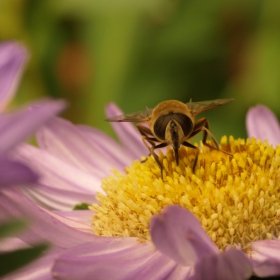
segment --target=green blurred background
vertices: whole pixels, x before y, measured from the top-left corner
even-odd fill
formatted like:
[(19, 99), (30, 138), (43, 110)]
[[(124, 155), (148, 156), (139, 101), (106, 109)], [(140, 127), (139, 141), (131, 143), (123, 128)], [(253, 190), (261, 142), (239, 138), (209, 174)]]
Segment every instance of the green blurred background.
[(260, 1), (256, 0), (250, 1), (239, 0), (233, 1), (209, 0), (202, 1), (158, 0), (53, 0), (46, 1), (30, 0), (0, 0), (0, 40), (13, 39), (19, 40), (29, 48), (31, 56), (18, 93), (12, 105), (17, 106), (43, 96), (68, 99), (70, 106), (63, 116), (75, 123), (82, 123), (94, 126), (114, 135), (108, 123), (104, 122), (104, 107), (109, 102), (115, 102), (124, 112), (129, 113), (157, 105), (161, 101), (169, 99), (177, 99), (184, 102), (208, 100), (222, 98), (234, 98), (236, 102), (200, 115), (209, 117), (211, 130), (218, 140), (223, 134), (246, 138), (245, 121), (246, 113), (249, 107), (259, 103), (269, 106), (279, 117), (280, 69), (280, 0)]

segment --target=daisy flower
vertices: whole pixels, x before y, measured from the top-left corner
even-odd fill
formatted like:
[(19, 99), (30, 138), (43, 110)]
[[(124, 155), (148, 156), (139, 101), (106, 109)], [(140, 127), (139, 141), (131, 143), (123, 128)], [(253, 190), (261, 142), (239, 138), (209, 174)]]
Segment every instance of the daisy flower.
[[(194, 150), (182, 147), (179, 154), (180, 158), (179, 167), (175, 162), (173, 151), (168, 148), (166, 154), (159, 152), (159, 157), (163, 165), (163, 180), (158, 166), (152, 157), (142, 164), (138, 158), (148, 153), (134, 127), (127, 123), (118, 123), (114, 125), (123, 145), (118, 144), (99, 131), (83, 126), (76, 126), (57, 117), (40, 129), (37, 134), (39, 148), (23, 145), (19, 146), (14, 154), (14, 158), (27, 164), (41, 175), (39, 183), (30, 188), (26, 196), (20, 193), (15, 196), (6, 191), (0, 201), (0, 209), (5, 215), (29, 217), (32, 221), (31, 234), (25, 236), (26, 240), (39, 237), (50, 241), (55, 245), (55, 250), (22, 272), (29, 279), (37, 279), (41, 277), (53, 277), (57, 279), (247, 279), (253, 275), (264, 277), (280, 275), (280, 232), (280, 203), (279, 190), (280, 146), (274, 147), (266, 141), (262, 142), (253, 138), (247, 140), (222, 137), (219, 147), (233, 156), (201, 146), (201, 150), (195, 174), (191, 170), (195, 155)], [(90, 210), (80, 211), (71, 211), (69, 207), (82, 202), (91, 203)], [(109, 117), (120, 113), (112, 103), (106, 112)], [(35, 205), (33, 201), (37, 201), (41, 206)], [(137, 160), (129, 164), (135, 157)]]
[[(3, 112), (0, 116), (0, 133), (1, 137), (0, 146), (0, 188), (9, 186), (20, 183), (32, 182), (37, 180), (37, 175), (29, 168), (21, 163), (9, 159), (8, 154), (14, 147), (28, 136), (32, 132), (42, 124), (50, 119), (62, 110), (65, 106), (62, 101), (43, 101), (29, 106), (29, 107), (18, 112), (5, 114)], [(26, 49), (22, 46), (15, 42), (7, 42), (0, 44), (0, 109), (3, 109), (15, 93), (24, 67), (28, 56)]]
[[(0, 133), (1, 137), (0, 142), (0, 197), (4, 196), (5, 190), (10, 191), (15, 195), (17, 191), (11, 187), (20, 186), (24, 186), (24, 184), (35, 182), (38, 180), (38, 175), (25, 164), (15, 160), (11, 156), (13, 149), (18, 145), (41, 125), (48, 121), (65, 108), (65, 102), (61, 101), (42, 100), (34, 103), (20, 110), (13, 112), (0, 113)], [(5, 42), (0, 45), (0, 110), (4, 109), (9, 100), (13, 97), (17, 88), (22, 72), (24, 66), (27, 59), (27, 52), (24, 47), (15, 42)], [(19, 239), (6, 236), (9, 222), (9, 215), (4, 212), (0, 212), (0, 224), (2, 232), (0, 241), (1, 261), (1, 276), (11, 270), (31, 261), (39, 251), (45, 249), (45, 245), (40, 245), (30, 242), (36, 245), (34, 249), (19, 251), (20, 248), (26, 248), (26, 243)], [(30, 254), (20, 263), (15, 259), (13, 266), (9, 262), (9, 258), (22, 255), (27, 252)], [(20, 223), (13, 221), (13, 226), (18, 227)], [(25, 220), (26, 216), (21, 219)]]

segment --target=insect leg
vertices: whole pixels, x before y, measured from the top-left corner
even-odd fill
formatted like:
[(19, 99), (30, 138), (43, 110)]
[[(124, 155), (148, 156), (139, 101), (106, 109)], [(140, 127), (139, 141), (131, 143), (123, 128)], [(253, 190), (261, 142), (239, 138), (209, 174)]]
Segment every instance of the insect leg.
[(152, 136), (153, 137), (149, 137), (150, 140), (157, 142), (158, 140), (154, 137), (153, 136), (153, 134), (149, 128), (139, 124), (137, 124), (136, 127), (142, 136), (144, 136), (148, 137), (148, 135)]
[[(212, 133), (210, 132), (209, 127), (209, 122), (206, 118), (202, 118), (196, 122), (192, 133), (189, 137), (190, 138), (194, 136), (200, 132), (203, 131), (203, 136), (202, 143), (212, 149), (215, 149), (224, 152), (224, 153), (232, 156), (231, 154), (227, 152), (220, 149), (217, 141)], [(214, 143), (214, 147), (210, 145), (206, 142), (207, 138), (208, 135)]]
[(158, 165), (159, 165), (161, 172), (161, 177), (163, 181), (163, 166), (161, 162), (160, 163), (158, 155), (153, 151), (156, 149), (165, 147), (169, 144), (165, 143), (161, 143), (155, 146), (151, 147), (150, 151)]
[(187, 147), (192, 148), (196, 150), (196, 153), (193, 166), (192, 169), (193, 173), (195, 173), (196, 165), (197, 165), (198, 157), (200, 152), (199, 148), (188, 142), (185, 141), (181, 144)]
[[(151, 155), (153, 156), (156, 162), (160, 168), (161, 172), (161, 177), (163, 181), (163, 166), (159, 159), (158, 155), (153, 151), (156, 149), (161, 148), (167, 146), (167, 144), (165, 143), (161, 143), (157, 145), (148, 138), (144, 136), (142, 136), (142, 140), (145, 145), (149, 150)], [(151, 147), (147, 144), (149, 143), (153, 145)], [(145, 162), (147, 160), (146, 158)]]
[[(146, 141), (150, 143), (153, 148), (156, 144), (154, 143), (157, 142), (157, 139), (153, 137), (149, 137), (152, 136), (154, 136), (153, 135), (150, 129), (142, 125), (138, 124), (136, 126), (138, 130), (142, 136), (142, 140), (144, 144), (150, 152), (149, 156), (151, 155), (150, 146), (147, 146), (147, 145)], [(147, 159), (146, 157), (146, 159), (141, 161), (142, 163), (146, 161)]]
[[(192, 134), (194, 133), (196, 134), (202, 131), (203, 131), (203, 136), (202, 143), (207, 146), (211, 148), (213, 148), (220, 151), (219, 146), (215, 138), (211, 132), (209, 130), (209, 122), (206, 118), (202, 118), (195, 123), (194, 130)], [(214, 144), (215, 147), (214, 147), (210, 145), (206, 142), (208, 134), (212, 140)]]
[[(159, 141), (155, 138), (149, 136), (153, 136), (153, 135), (150, 129), (142, 125), (138, 124), (136, 126), (138, 130), (142, 136), (142, 140), (147, 149), (150, 151), (150, 154), (147, 156), (152, 155), (153, 155), (155, 159), (159, 166), (161, 166), (160, 161), (159, 163), (158, 157), (154, 152), (154, 147), (156, 146), (156, 142), (158, 142)], [(148, 143), (151, 145), (150, 147), (148, 144)]]
[[(153, 151), (156, 149), (165, 147), (168, 145), (165, 143), (161, 143), (156, 145), (157, 142), (159, 142), (156, 138), (152, 137), (149, 137), (149, 135), (153, 136), (153, 135), (149, 128), (146, 127), (141, 125), (138, 125), (136, 126), (142, 136), (142, 140), (144, 144), (150, 152), (149, 156), (150, 155), (152, 155), (160, 168), (161, 172), (161, 177), (163, 181), (163, 168), (162, 164), (159, 159), (157, 154)], [(148, 144), (148, 143), (151, 145), (150, 147)], [(145, 162), (147, 160), (146, 158)], [(143, 160), (142, 162), (144, 162)]]
[[(142, 125), (138, 125), (137, 127), (142, 136), (145, 140), (146, 141), (151, 144), (152, 147), (150, 147), (148, 148), (152, 154), (155, 149), (162, 148), (168, 146), (168, 144), (166, 143), (161, 143), (156, 145), (156, 143), (160, 143), (159, 142), (156, 138), (147, 136), (148, 133), (151, 133), (150, 129), (149, 129), (145, 127), (140, 126)], [(145, 128), (145, 130), (142, 130), (142, 128)], [(148, 132), (147, 133), (147, 134), (144, 133)], [(145, 146), (147, 147), (147, 145)]]

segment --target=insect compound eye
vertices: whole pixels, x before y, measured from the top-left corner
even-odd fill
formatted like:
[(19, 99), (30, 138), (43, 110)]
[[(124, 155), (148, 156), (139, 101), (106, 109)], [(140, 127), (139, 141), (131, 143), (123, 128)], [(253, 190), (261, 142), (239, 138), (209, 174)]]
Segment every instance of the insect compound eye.
[(187, 115), (179, 113), (175, 113), (177, 114), (173, 114), (172, 119), (176, 120), (178, 122), (182, 129), (184, 133), (184, 136), (186, 136), (190, 134), (193, 130), (193, 123), (192, 121)]
[(168, 124), (172, 117), (172, 115), (170, 114), (166, 115), (164, 115), (158, 118), (154, 125), (154, 132), (156, 136), (160, 139), (164, 140), (165, 138), (165, 134), (166, 128)]
[(193, 128), (193, 124), (191, 119), (186, 115), (180, 113), (176, 113), (174, 114), (170, 114), (164, 115), (158, 118), (154, 125), (154, 132), (156, 136), (160, 139), (165, 140), (165, 134), (166, 128), (170, 120), (172, 120), (172, 119), (178, 122), (178, 123), (181, 127), (183, 131), (185, 136), (189, 135), (192, 132)]

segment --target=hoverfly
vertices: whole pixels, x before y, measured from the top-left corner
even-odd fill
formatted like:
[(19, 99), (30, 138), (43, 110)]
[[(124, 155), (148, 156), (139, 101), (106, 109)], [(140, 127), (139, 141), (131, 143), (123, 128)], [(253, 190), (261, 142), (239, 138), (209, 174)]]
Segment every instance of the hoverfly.
[[(210, 148), (218, 150), (230, 155), (232, 155), (220, 149), (216, 140), (212, 133), (209, 130), (209, 122), (206, 118), (202, 118), (195, 122), (195, 117), (202, 112), (227, 104), (233, 101), (233, 99), (217, 99), (217, 100), (194, 102), (183, 103), (176, 100), (170, 100), (161, 102), (153, 109), (146, 108), (145, 110), (130, 114), (126, 114), (110, 117), (105, 120), (109, 122), (140, 122), (148, 124), (149, 128), (140, 124), (135, 125), (142, 136), (142, 141), (159, 166), (161, 170), (161, 176), (163, 179), (163, 166), (154, 150), (171, 145), (174, 151), (175, 158), (177, 166), (179, 163), (179, 157), (178, 150), (181, 145), (197, 150), (192, 169), (195, 172), (200, 149), (187, 141), (202, 131), (203, 133), (202, 143)], [(212, 139), (214, 146), (209, 145), (206, 141), (208, 136)]]

